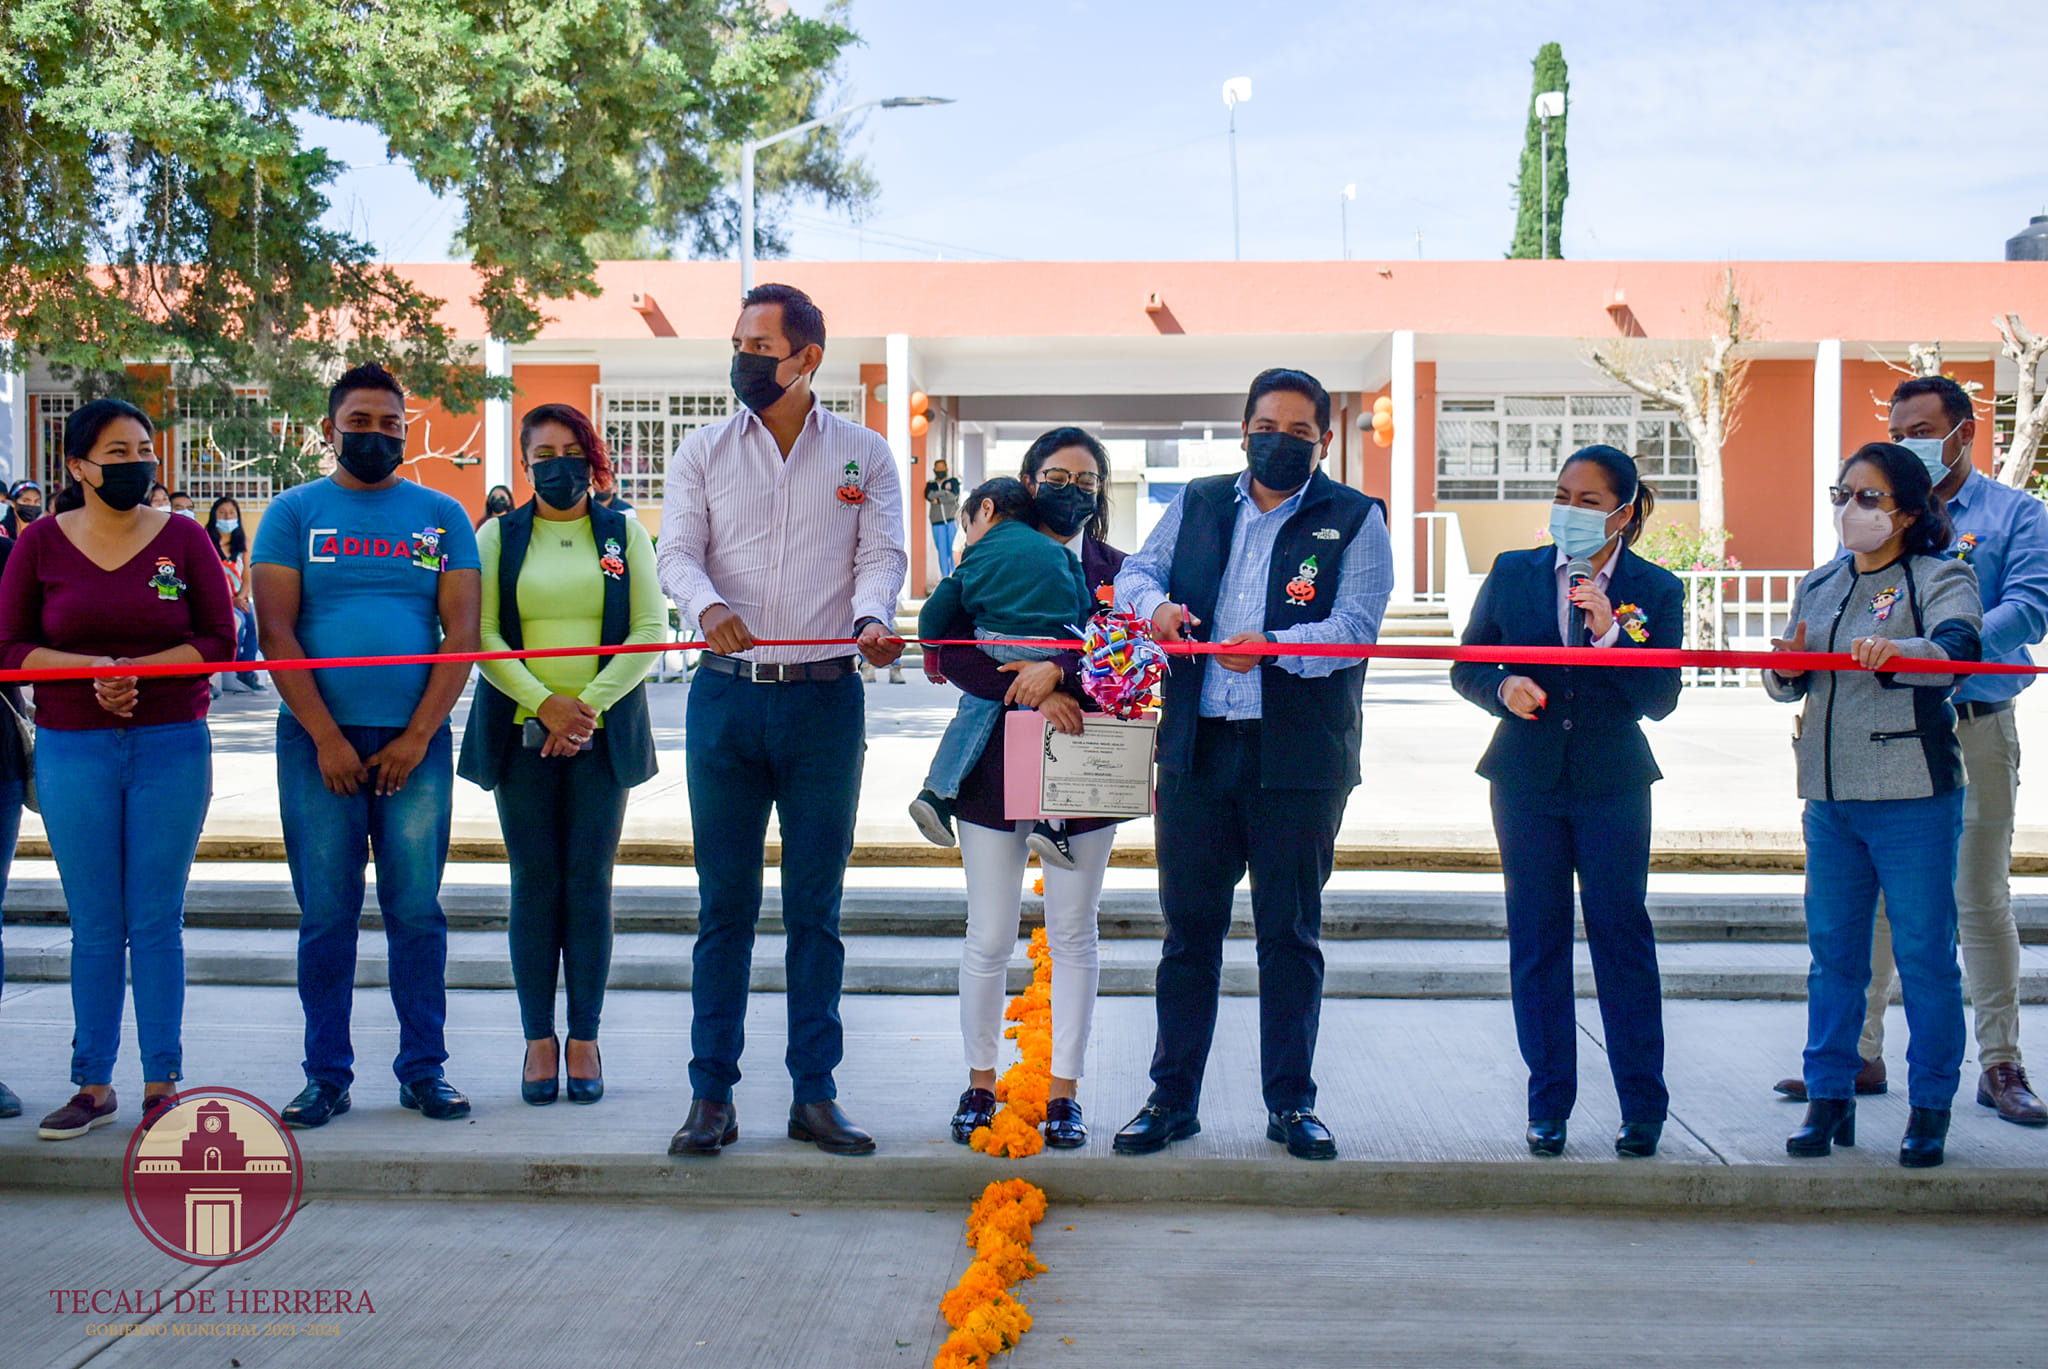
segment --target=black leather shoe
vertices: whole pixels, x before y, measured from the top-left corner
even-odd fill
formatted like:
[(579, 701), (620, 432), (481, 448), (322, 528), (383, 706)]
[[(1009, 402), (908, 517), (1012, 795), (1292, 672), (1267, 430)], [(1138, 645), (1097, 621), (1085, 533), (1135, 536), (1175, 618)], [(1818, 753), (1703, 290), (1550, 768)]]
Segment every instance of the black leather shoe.
[(580, 1078), (572, 1074), (566, 1075), (566, 1093), (569, 1101), (576, 1104), (592, 1104), (600, 1100), (604, 1094), (601, 1052), (592, 1041), (593, 1053), (597, 1055), (598, 1074), (588, 1078)]
[(739, 1137), (735, 1106), (731, 1103), (697, 1098), (692, 1101), (684, 1126), (675, 1133), (668, 1148), (668, 1154), (681, 1156), (690, 1155), (715, 1156), (726, 1146), (735, 1143)]
[[(556, 1074), (542, 1080), (533, 1080), (525, 1078), (525, 1069), (522, 1067), (521, 1095), (524, 1102), (530, 1105), (541, 1106), (551, 1104), (557, 1100), (561, 1053), (560, 1042), (551, 1037), (556, 1047), (557, 1063)], [(526, 1049), (529, 1060), (532, 1053), (534, 1043), (529, 1042)]]
[(0, 1084), (0, 1118), (13, 1118), (21, 1115), (23, 1108), (20, 1098), (4, 1084)]
[(399, 1102), (402, 1107), (421, 1112), (424, 1117), (434, 1120), (455, 1120), (468, 1116), (471, 1110), (469, 1100), (439, 1075), (399, 1085)]
[(1081, 1106), (1073, 1098), (1049, 1099), (1046, 1118), (1042, 1131), (1046, 1144), (1053, 1148), (1068, 1149), (1084, 1146), (1088, 1138), (1088, 1130), (1084, 1120)]
[(348, 1090), (322, 1081), (309, 1080), (303, 1090), (283, 1108), (280, 1117), (287, 1126), (297, 1129), (316, 1128), (349, 1111), (352, 1102)]
[(1835, 1143), (1849, 1148), (1855, 1146), (1855, 1102), (1851, 1099), (1810, 1099), (1802, 1126), (1787, 1139), (1786, 1148), (1789, 1155), (1811, 1158), (1829, 1156)]
[(788, 1134), (790, 1139), (814, 1143), (822, 1150), (832, 1154), (857, 1155), (872, 1153), (877, 1147), (872, 1136), (851, 1123), (833, 1099), (806, 1104), (793, 1104), (790, 1112)]
[(1939, 1166), (1943, 1163), (1945, 1142), (1951, 1118), (1951, 1109), (1924, 1108), (1915, 1106), (1910, 1109), (1908, 1126), (1900, 1147), (1899, 1162), (1902, 1166), (1919, 1168)]
[(1557, 1156), (1562, 1154), (1566, 1144), (1567, 1124), (1565, 1120), (1539, 1120), (1529, 1122), (1526, 1134), (1527, 1144), (1532, 1154), (1547, 1156)]
[(1163, 1149), (1167, 1144), (1194, 1136), (1200, 1132), (1201, 1126), (1196, 1110), (1173, 1108), (1149, 1101), (1130, 1122), (1113, 1136), (1113, 1151), (1124, 1154), (1150, 1154)]
[(1337, 1150), (1333, 1133), (1308, 1109), (1297, 1109), (1285, 1112), (1269, 1112), (1266, 1137), (1271, 1141), (1284, 1143), (1289, 1153), (1301, 1159), (1320, 1160), (1336, 1158)]
[(1617, 1155), (1644, 1158), (1653, 1157), (1657, 1152), (1663, 1126), (1663, 1122), (1623, 1122), (1616, 1138), (1615, 1147)]
[(961, 1095), (956, 1112), (951, 1120), (951, 1135), (957, 1143), (965, 1145), (970, 1143), (974, 1131), (991, 1123), (997, 1108), (997, 1101), (992, 1091), (972, 1087)]

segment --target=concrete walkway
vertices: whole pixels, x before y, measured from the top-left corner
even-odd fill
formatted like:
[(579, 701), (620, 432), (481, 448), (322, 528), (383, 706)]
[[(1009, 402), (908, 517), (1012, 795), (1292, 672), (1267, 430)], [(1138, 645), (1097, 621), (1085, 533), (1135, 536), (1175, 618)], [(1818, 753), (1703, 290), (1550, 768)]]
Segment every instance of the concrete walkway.
[[(1802, 1111), (1769, 1092), (1772, 1080), (1796, 1071), (1805, 1015), (1799, 1003), (1671, 1001), (1666, 1006), (1673, 1113), (1659, 1158), (1648, 1162), (1618, 1160), (1610, 1144), (1619, 1120), (1594, 1005), (1581, 1004), (1581, 1099), (1564, 1159), (1531, 1158), (1524, 1145), (1525, 1082), (1506, 1001), (1335, 1000), (1325, 1005), (1318, 1059), (1319, 1111), (1338, 1136), (1341, 1158), (1331, 1165), (1296, 1161), (1264, 1138), (1254, 999), (1225, 999), (1203, 1105), (1204, 1133), (1155, 1157), (1114, 1156), (1109, 1137), (1146, 1099), (1154, 1010), (1142, 997), (1101, 1001), (1081, 1098), (1095, 1132), (1084, 1150), (996, 1161), (951, 1143), (945, 1127), (964, 1079), (954, 998), (853, 994), (844, 999), (848, 1058), (838, 1077), (842, 1102), (881, 1142), (876, 1156), (838, 1159), (785, 1139), (784, 1000), (757, 993), (748, 1019), (747, 1075), (736, 1094), (743, 1140), (716, 1160), (671, 1160), (664, 1149), (687, 1109), (688, 998), (674, 993), (612, 992), (606, 1003), (607, 1097), (595, 1107), (527, 1107), (518, 1100), (519, 1025), (510, 992), (451, 993), (449, 1078), (476, 1103), (471, 1120), (440, 1125), (398, 1108), (387, 1063), (396, 1052), (396, 1025), (383, 992), (357, 992), (358, 1079), (352, 1113), (298, 1139), (310, 1166), (307, 1197), (407, 1194), (803, 1202), (959, 1203), (991, 1179), (1021, 1172), (1062, 1201), (1204, 1201), (1306, 1207), (1467, 1209), (1538, 1206), (1602, 1209), (2048, 1213), (2048, 1131), (2011, 1126), (1972, 1102), (1973, 1064), (1956, 1102), (1949, 1164), (1935, 1171), (1903, 1171), (1894, 1158), (1906, 1116), (1903, 1020), (1895, 1010), (1888, 1059), (1899, 1086), (1859, 1109), (1860, 1146), (1820, 1161), (1790, 1161), (1781, 1144)], [(64, 986), (8, 984), (0, 1011), (0, 1057), (28, 1112), (0, 1125), (0, 1184), (115, 1193), (125, 1125), (59, 1144), (34, 1139), (35, 1118), (63, 1101), (72, 1015)], [(244, 1089), (281, 1106), (298, 1089), (301, 1019), (292, 989), (193, 987), (185, 1007), (186, 1078)], [(140, 1105), (131, 1039), (115, 1078), (129, 1119)], [(2027, 1008), (2023, 1036), (2048, 1040), (2048, 1010)]]
[[(1340, 837), (1344, 863), (1355, 867), (1483, 869), (1497, 864), (1484, 784), (1472, 771), (1495, 722), (1451, 692), (1443, 669), (1374, 669), (1366, 689), (1365, 783), (1351, 799)], [(1674, 869), (1797, 869), (1801, 849), (1789, 738), (1793, 709), (1768, 701), (1757, 688), (1688, 690), (1673, 717), (1648, 729), (1666, 780), (1655, 788), (1655, 845), (1661, 864)], [(863, 863), (893, 865), (955, 859), (918, 838), (906, 815), (958, 693), (914, 678), (909, 684), (867, 686), (869, 742), (857, 832)], [(273, 751), (275, 695), (226, 695), (214, 705), (215, 793), (204, 852), (214, 858), (281, 859)], [(662, 773), (634, 791), (627, 814), (625, 860), (653, 864), (688, 864), (689, 819), (682, 760), (685, 685), (649, 686)], [(503, 848), (491, 797), (465, 782), (457, 782), (454, 832), (458, 859), (499, 860)], [(2014, 868), (2048, 875), (2048, 785), (2022, 785)], [(1119, 844), (1121, 860), (1149, 862), (1150, 822), (1126, 823)], [(2048, 711), (2048, 689), (2021, 695), (2022, 736), (2039, 735)], [(23, 855), (43, 853), (40, 824), (29, 814), (23, 828)]]

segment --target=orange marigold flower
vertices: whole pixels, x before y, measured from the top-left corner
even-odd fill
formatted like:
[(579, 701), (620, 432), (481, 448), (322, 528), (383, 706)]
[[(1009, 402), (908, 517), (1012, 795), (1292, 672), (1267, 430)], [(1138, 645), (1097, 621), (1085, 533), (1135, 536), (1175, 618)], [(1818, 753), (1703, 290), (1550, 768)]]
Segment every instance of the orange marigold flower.
[(941, 1304), (941, 1314), (949, 1326), (958, 1328), (976, 1308), (1006, 1297), (1008, 1284), (992, 1265), (978, 1259), (969, 1265), (956, 1286), (943, 1297)]
[(1011, 1240), (1001, 1232), (985, 1232), (983, 1240), (977, 1247), (977, 1260), (986, 1264), (1010, 1284), (1034, 1278), (1047, 1268), (1033, 1257), (1029, 1249)]
[(984, 1369), (989, 1357), (975, 1336), (963, 1330), (955, 1330), (945, 1342), (934, 1361), (934, 1369)]
[(1001, 1302), (986, 1305), (975, 1310), (960, 1329), (975, 1337), (991, 1354), (1009, 1351), (1033, 1325), (1029, 1313), (1013, 1299), (1006, 1297)]

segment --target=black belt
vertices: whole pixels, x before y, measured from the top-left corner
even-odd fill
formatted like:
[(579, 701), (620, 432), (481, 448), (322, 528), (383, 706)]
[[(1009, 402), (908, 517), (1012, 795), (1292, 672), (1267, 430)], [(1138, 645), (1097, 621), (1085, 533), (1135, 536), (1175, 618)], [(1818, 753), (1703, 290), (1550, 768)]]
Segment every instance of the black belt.
[(836, 681), (850, 675), (855, 667), (851, 657), (796, 663), (764, 663), (707, 653), (700, 658), (700, 667), (755, 683), (775, 684)]
[(1216, 717), (1203, 716), (1198, 718), (1198, 729), (1206, 729), (1238, 735), (1254, 734), (1260, 730), (1262, 719), (1258, 718), (1242, 719), (1231, 719)]
[(2011, 699), (1991, 701), (1956, 701), (1954, 706), (1960, 719), (1967, 720), (1979, 718), (2010, 710), (2014, 705)]

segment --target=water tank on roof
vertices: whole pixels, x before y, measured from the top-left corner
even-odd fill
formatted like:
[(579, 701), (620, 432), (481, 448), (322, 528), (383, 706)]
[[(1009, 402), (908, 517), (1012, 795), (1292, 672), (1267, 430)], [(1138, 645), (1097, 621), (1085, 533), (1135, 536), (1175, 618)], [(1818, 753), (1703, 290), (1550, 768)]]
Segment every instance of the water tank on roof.
[(2033, 216), (2028, 227), (2008, 240), (2005, 245), (2005, 260), (2010, 261), (2048, 261), (2048, 214)]

